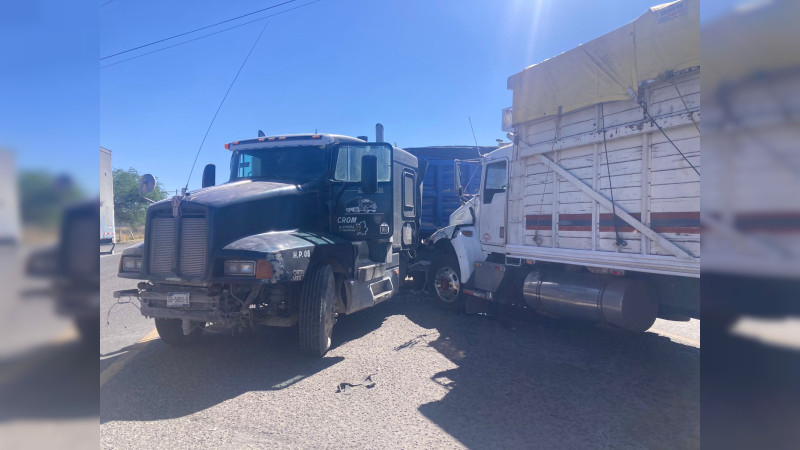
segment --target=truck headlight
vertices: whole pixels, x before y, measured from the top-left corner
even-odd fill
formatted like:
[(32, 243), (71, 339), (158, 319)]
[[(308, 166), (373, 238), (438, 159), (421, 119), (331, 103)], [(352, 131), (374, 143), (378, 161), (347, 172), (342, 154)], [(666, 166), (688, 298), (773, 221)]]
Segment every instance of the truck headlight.
[(224, 274), (232, 276), (253, 276), (255, 273), (255, 261), (225, 261), (224, 266)]
[(142, 265), (142, 257), (123, 256), (121, 263), (121, 271), (132, 272), (136, 272), (141, 271)]

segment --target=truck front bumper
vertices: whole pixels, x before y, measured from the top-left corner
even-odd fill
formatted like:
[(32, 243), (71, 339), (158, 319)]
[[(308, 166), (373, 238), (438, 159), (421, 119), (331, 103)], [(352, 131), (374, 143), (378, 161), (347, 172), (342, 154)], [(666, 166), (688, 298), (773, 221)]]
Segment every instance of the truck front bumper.
[[(200, 287), (180, 286), (158, 286), (153, 290), (147, 290), (131, 289), (114, 292), (114, 298), (133, 297), (138, 298), (141, 304), (140, 311), (143, 316), (153, 318), (176, 319), (185, 319), (204, 322), (223, 322), (224, 318), (220, 308), (220, 297), (216, 295), (210, 295), (208, 289)], [(174, 293), (188, 294), (189, 302), (187, 306), (168, 306), (169, 296)]]

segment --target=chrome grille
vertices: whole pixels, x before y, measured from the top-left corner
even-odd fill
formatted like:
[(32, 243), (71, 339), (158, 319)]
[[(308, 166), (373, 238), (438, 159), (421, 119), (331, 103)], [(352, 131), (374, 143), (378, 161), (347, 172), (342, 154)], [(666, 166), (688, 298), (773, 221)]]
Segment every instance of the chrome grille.
[(157, 217), (152, 219), (150, 224), (149, 247), (149, 272), (155, 274), (167, 274), (172, 273), (174, 257), (174, 220), (170, 217)]
[(207, 223), (205, 218), (201, 218), (187, 217), (182, 220), (181, 226), (179, 268), (182, 275), (197, 276), (202, 276), (205, 271), (206, 252), (207, 242)]

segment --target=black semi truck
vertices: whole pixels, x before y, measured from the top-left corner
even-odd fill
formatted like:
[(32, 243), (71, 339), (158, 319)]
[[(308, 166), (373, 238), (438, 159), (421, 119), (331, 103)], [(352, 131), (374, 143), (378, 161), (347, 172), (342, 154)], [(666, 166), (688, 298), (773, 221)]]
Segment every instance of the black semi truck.
[(164, 342), (180, 345), (191, 342), (207, 328), (238, 329), (258, 324), (287, 327), (298, 325), (301, 350), (320, 357), (330, 348), (332, 329), (338, 314), (350, 314), (391, 298), (405, 277), (406, 264), (418, 243), (422, 175), (416, 157), (386, 143), (337, 135), (303, 135), (263, 136), (224, 145), (232, 152), (229, 182), (214, 187), (215, 166), (207, 165), (203, 175), (203, 188), (156, 203), (147, 209), (144, 243), (124, 250), (119, 267), (119, 277), (141, 279), (137, 289), (116, 292), (115, 297), (134, 296), (140, 300), (142, 315), (155, 318), (156, 328)]

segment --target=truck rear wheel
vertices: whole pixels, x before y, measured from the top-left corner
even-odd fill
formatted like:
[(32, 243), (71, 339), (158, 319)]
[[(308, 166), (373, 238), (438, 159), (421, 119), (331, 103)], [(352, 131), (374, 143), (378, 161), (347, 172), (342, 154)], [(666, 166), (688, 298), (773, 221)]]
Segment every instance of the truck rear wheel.
[(300, 347), (303, 352), (312, 356), (323, 356), (331, 346), (332, 329), (335, 322), (335, 278), (332, 268), (325, 263), (312, 269), (306, 278), (302, 288), (300, 303), (299, 329)]
[(464, 295), (462, 291), (462, 281), (460, 278), (460, 271), (457, 259), (451, 255), (439, 255), (433, 262), (429, 274), (431, 287), (435, 295), (434, 298), (435, 305), (440, 308), (452, 311), (458, 311), (462, 309), (464, 304)]
[(155, 318), (155, 325), (161, 340), (170, 345), (179, 346), (183, 346), (188, 345), (196, 341), (202, 333), (206, 323), (193, 323), (194, 328), (189, 335), (184, 335), (181, 319), (163, 319)]

